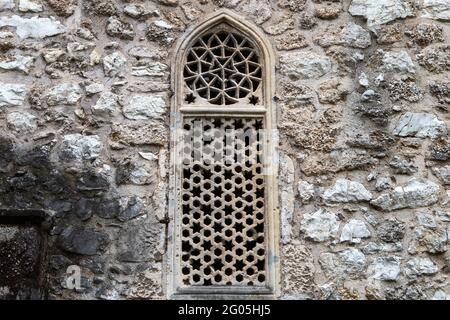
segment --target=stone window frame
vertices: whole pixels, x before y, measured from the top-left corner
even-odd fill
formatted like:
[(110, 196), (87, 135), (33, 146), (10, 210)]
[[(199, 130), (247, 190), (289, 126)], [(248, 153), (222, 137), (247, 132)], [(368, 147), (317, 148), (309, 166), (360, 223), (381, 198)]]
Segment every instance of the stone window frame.
[[(172, 96), (170, 116), (170, 172), (168, 196), (169, 200), (167, 248), (165, 259), (166, 289), (166, 295), (168, 299), (219, 299), (223, 298), (246, 299), (252, 298), (269, 299), (280, 297), (280, 264), (279, 246), (280, 236), (277, 175), (278, 171), (278, 154), (276, 148), (278, 144), (278, 135), (276, 129), (276, 111), (274, 99), (275, 93), (275, 64), (274, 53), (271, 45), (266, 38), (257, 28), (240, 16), (227, 9), (222, 9), (207, 17), (196, 26), (189, 28), (178, 42), (175, 48), (171, 71), (172, 75), (171, 82)], [(179, 148), (184, 138), (181, 134), (184, 116), (214, 116), (219, 117), (236, 116), (261, 118), (265, 119), (265, 128), (269, 134), (265, 135), (264, 156), (268, 171), (273, 173), (265, 176), (265, 214), (267, 251), (266, 256), (266, 287), (238, 286), (197, 286), (185, 287), (181, 286), (181, 273), (179, 260), (181, 257), (180, 230), (181, 169)], [(185, 98), (184, 63), (187, 50), (201, 36), (223, 24), (228, 26), (251, 40), (257, 47), (260, 53), (260, 63), (263, 69), (259, 105), (237, 103), (232, 105), (198, 104), (190, 105)]]

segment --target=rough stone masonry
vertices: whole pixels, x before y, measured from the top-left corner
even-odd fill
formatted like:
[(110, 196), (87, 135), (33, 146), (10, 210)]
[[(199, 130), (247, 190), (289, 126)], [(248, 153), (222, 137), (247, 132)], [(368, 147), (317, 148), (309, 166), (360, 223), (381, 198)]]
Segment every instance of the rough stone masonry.
[[(450, 299), (450, 137), (450, 2), (445, 0), (60, 0), (0, 0), (0, 208), (43, 209), (50, 213), (48, 233), (48, 299), (165, 299), (165, 266), (169, 153), (170, 68), (173, 60), (175, 40), (185, 35), (185, 30), (219, 8), (228, 8), (253, 23), (266, 34), (276, 53), (277, 123), (280, 135), (280, 190), (282, 299)], [(66, 268), (77, 264), (82, 270), (81, 288), (73, 290), (66, 287)], [(15, 237), (16, 228), (0, 226), (0, 247)], [(12, 296), (9, 287), (0, 287), (0, 297)]]

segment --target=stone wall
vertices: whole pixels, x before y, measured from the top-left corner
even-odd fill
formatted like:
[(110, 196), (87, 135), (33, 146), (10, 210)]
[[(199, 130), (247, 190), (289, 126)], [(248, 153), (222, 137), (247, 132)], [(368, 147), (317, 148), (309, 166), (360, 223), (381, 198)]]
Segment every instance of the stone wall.
[[(225, 6), (252, 22), (266, 34), (276, 53), (276, 96), (280, 145), (280, 182), (282, 298), (347, 299), (450, 299), (449, 273), (450, 269), (450, 194), (446, 189), (450, 182), (450, 141), (448, 137), (450, 94), (450, 3), (445, 0), (124, 0), (0, 0), (0, 208), (43, 209), (50, 213), (48, 272), (49, 299), (160, 299), (165, 297), (165, 262), (169, 152), (170, 69), (173, 59), (175, 42), (206, 15)], [(79, 265), (82, 271), (81, 289), (67, 289), (66, 272), (69, 265)]]

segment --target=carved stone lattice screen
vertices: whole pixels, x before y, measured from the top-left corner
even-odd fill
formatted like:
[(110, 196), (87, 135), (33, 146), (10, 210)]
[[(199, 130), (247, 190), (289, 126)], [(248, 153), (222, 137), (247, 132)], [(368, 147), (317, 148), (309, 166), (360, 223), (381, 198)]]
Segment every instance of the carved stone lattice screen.
[(262, 72), (258, 54), (252, 43), (242, 36), (235, 33), (226, 32), (222, 30), (214, 33), (210, 33), (199, 38), (189, 51), (184, 69), (184, 78), (189, 89), (212, 104), (223, 105), (229, 105), (234, 104), (254, 93), (260, 87)]
[(266, 253), (264, 219), (264, 205), (265, 191), (262, 160), (263, 152), (262, 138), (259, 132), (263, 125), (263, 120), (258, 118), (237, 119), (229, 118), (184, 118), (184, 149), (182, 189), (182, 272), (183, 282), (188, 285), (265, 285), (265, 257)]
[(169, 231), (174, 237), (168, 244), (168, 296), (172, 298), (222, 297), (245, 298), (249, 295), (271, 297), (278, 295), (279, 289), (278, 260), (278, 219), (275, 151), (274, 144), (275, 113), (273, 109), (273, 53), (263, 35), (234, 13), (223, 11), (213, 15), (198, 26), (185, 38), (180, 40), (173, 70), (174, 93), (171, 117), (172, 140), (171, 166), (172, 170), (169, 210), (171, 221)]

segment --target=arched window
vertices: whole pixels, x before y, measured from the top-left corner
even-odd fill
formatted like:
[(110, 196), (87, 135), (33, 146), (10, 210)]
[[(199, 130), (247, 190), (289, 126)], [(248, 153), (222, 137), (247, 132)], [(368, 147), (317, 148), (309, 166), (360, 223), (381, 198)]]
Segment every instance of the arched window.
[(168, 265), (169, 274), (168, 291), (169, 297), (200, 295), (229, 295), (239, 297), (247, 295), (276, 295), (278, 287), (278, 221), (276, 176), (277, 172), (275, 121), (273, 102), (273, 59), (272, 52), (261, 34), (241, 18), (227, 10), (222, 10), (206, 20), (188, 33), (187, 37), (181, 40), (177, 49), (175, 62), (172, 69), (174, 94), (171, 113), (171, 154), (170, 211)]

